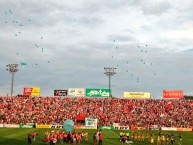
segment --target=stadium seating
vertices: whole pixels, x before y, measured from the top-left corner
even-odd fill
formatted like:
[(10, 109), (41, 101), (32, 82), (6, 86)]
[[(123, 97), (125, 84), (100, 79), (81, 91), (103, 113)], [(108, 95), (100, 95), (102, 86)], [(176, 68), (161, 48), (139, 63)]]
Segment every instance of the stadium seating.
[(135, 100), (115, 98), (110, 99), (110, 98), (103, 99), (99, 98), (85, 98), (55, 97), (38, 97), (34, 98), (16, 97), (0, 97), (0, 117), (2, 123), (9, 124), (31, 123), (46, 124), (63, 124), (64, 120), (69, 119), (75, 120), (77, 115), (84, 115), (89, 118), (98, 118), (98, 125), (108, 126), (114, 123), (119, 123), (126, 126), (126, 125), (141, 126), (146, 127), (150, 125), (156, 125), (170, 127), (188, 127), (193, 126), (193, 100), (179, 99), (181, 100), (165, 100), (159, 99)]

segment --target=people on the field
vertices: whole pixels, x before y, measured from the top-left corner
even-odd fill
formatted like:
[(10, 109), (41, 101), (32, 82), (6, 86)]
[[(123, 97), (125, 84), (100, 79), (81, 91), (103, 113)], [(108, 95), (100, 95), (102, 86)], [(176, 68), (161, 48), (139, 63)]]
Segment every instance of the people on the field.
[(142, 132), (141, 136), (141, 140), (142, 142), (145, 141), (144, 132)]
[(103, 137), (102, 134), (99, 134), (99, 145), (103, 145), (102, 144)]
[(175, 142), (175, 137), (173, 133), (171, 133), (171, 144), (174, 144)]
[(50, 133), (48, 131), (45, 131), (44, 135), (45, 133), (45, 141), (47, 145), (49, 143), (49, 139)]
[(31, 145), (32, 143), (32, 136), (29, 132), (28, 137), (28, 145)]
[(35, 141), (37, 136), (38, 135), (36, 131), (34, 131), (33, 134), (33, 141)]
[(124, 133), (120, 132), (120, 142), (122, 140), (123, 134)]
[[(45, 143), (48, 144), (53, 145), (58, 144), (58, 142), (61, 144), (68, 143), (72, 143), (74, 145), (79, 144), (83, 141), (86, 141), (84, 140), (83, 139), (83, 135), (81, 135), (85, 133), (83, 131), (81, 132), (72, 131), (74, 132), (68, 132), (68, 133), (62, 130), (63, 131), (56, 130), (58, 131), (51, 130), (53, 131), (48, 132), (50, 131), (45, 131), (44, 136), (45, 134), (44, 140), (45, 138)], [(93, 138), (93, 144), (94, 144), (98, 143), (95, 141), (95, 143)], [(95, 134), (95, 140), (96, 138), (96, 132)], [(86, 130), (87, 134), (89, 133)], [(58, 134), (59, 131), (59, 136)]]
[(157, 139), (157, 145), (161, 145), (161, 134), (159, 132)]
[(154, 145), (154, 134), (152, 132), (150, 139), (150, 145)]
[(147, 130), (146, 135), (146, 142), (149, 142), (149, 132)]
[(179, 134), (179, 139), (178, 144), (181, 145), (182, 145), (182, 137), (180, 133)]
[(129, 132), (126, 132), (127, 141), (131, 140), (130, 139), (130, 135)]
[(49, 139), (50, 145), (53, 145), (53, 142), (54, 138), (53, 133), (50, 133)]
[(125, 144), (127, 140), (127, 138), (125, 134), (122, 136), (122, 141), (121, 139), (122, 144)]
[(63, 144), (64, 140), (64, 132), (61, 131), (59, 135), (59, 139), (61, 144)]
[(96, 145), (97, 141), (96, 133), (94, 133), (93, 138), (93, 145)]
[(86, 130), (85, 135), (85, 141), (88, 141), (88, 132)]
[(170, 136), (169, 133), (166, 133), (166, 145), (168, 145), (170, 140)]

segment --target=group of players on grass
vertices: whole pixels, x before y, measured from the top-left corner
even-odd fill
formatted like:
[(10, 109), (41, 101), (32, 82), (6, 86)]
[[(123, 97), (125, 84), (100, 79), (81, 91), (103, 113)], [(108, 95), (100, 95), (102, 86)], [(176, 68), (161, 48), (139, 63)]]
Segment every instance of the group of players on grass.
[[(54, 131), (54, 130), (50, 131), (46, 131), (44, 134), (45, 143), (48, 144), (52, 145), (56, 145), (57, 142), (60, 142), (60, 144), (67, 143), (73, 143), (71, 144), (75, 145), (82, 142), (83, 140), (87, 141), (88, 139), (88, 134), (87, 130), (86, 132), (81, 131), (83, 132), (75, 132), (77, 131), (69, 132), (67, 134), (67, 132), (59, 130)], [(32, 133), (29, 133), (28, 136), (28, 145), (31, 145), (33, 140), (34, 141), (36, 140), (36, 136), (38, 135), (36, 131)]]
[[(135, 132), (131, 132), (131, 136), (129, 133), (130, 132), (120, 132), (120, 140), (122, 143), (123, 144), (127, 143), (129, 144), (135, 142), (148, 142), (151, 144), (149, 145), (154, 145), (156, 141), (155, 141), (157, 138), (157, 145), (162, 145), (175, 144), (175, 137), (173, 133), (169, 134), (169, 133), (164, 134), (160, 131), (156, 139), (154, 133), (151, 133), (151, 134), (148, 132), (144, 133), (146, 132), (139, 133), (141, 132), (135, 131)], [(178, 145), (182, 145), (182, 137), (180, 133), (179, 136)]]
[[(154, 144), (161, 145), (167, 145), (172, 144), (172, 145), (176, 143), (175, 137), (173, 133), (162, 133), (162, 131), (159, 132), (157, 137), (156, 138), (154, 133), (145, 132), (133, 131), (132, 130), (131, 134), (128, 132), (120, 132), (120, 140), (122, 143), (123, 144), (127, 143), (129, 144), (135, 142), (149, 142), (150, 144), (151, 145), (156, 145)], [(78, 132), (74, 131), (72, 132), (68, 132), (68, 133), (62, 130), (55, 130), (57, 131), (51, 130), (53, 131), (46, 131), (44, 135), (45, 135), (44, 139), (46, 144), (55, 145), (56, 145), (57, 142), (60, 142), (60, 144), (67, 143), (71, 143), (74, 145), (81, 143), (84, 139), (84, 141), (88, 141), (88, 133), (87, 131), (83, 132)], [(102, 135), (102, 130), (96, 130), (96, 131), (93, 135), (93, 145), (98, 145), (96, 144), (102, 145), (103, 136)], [(33, 133), (29, 133), (28, 136), (28, 144), (32, 144), (32, 141), (35, 141), (38, 134), (35, 130)], [(182, 137), (180, 133), (179, 134), (178, 145), (182, 145)], [(157, 140), (157, 144), (156, 142)]]
[[(57, 131), (51, 130), (53, 131), (46, 131), (44, 134), (45, 143), (48, 144), (52, 145), (56, 145), (57, 142), (60, 142), (60, 144), (67, 143), (72, 143), (74, 145), (81, 143), (84, 139), (84, 141), (88, 141), (88, 133), (87, 131), (83, 132), (75, 132), (77, 131), (70, 132), (66, 132), (63, 130), (55, 130)], [(102, 145), (103, 136), (102, 135), (102, 130), (98, 130), (94, 133), (93, 138), (93, 145), (100, 144), (98, 145)], [(36, 131), (32, 132), (34, 133), (29, 133), (28, 136), (28, 145), (31, 145), (33, 140), (34, 141), (35, 141), (37, 136), (38, 135)]]
[(69, 143), (73, 143), (71, 144), (76, 145), (77, 143), (81, 143), (83, 140), (87, 141), (88, 139), (88, 134), (87, 130), (86, 132), (81, 131), (83, 132), (75, 132), (77, 131), (69, 132), (62, 131), (56, 130), (58, 131), (51, 130), (53, 131), (48, 132), (50, 131), (46, 131), (45, 134), (45, 140), (46, 144), (54, 145), (58, 142), (60, 142), (60, 144), (63, 144), (64, 142)]

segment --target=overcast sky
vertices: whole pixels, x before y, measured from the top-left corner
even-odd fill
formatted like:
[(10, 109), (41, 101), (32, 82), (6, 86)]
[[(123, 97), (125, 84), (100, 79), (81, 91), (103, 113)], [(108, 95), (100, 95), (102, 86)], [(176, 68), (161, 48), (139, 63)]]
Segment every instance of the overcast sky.
[[(162, 98), (162, 90), (184, 90), (184, 94), (193, 95), (193, 0), (97, 0), (15, 0), (0, 0), (0, 95), (5, 95), (10, 94), (11, 80), (11, 74), (6, 71), (6, 64), (19, 63), (19, 71), (15, 74), (14, 85), (14, 94), (22, 94), (24, 87), (40, 87), (42, 96), (53, 96), (54, 89), (83, 88), (108, 88), (108, 78), (104, 73), (104, 67), (116, 67), (116, 74), (112, 77), (111, 82), (113, 96), (122, 97), (124, 92), (150, 92), (154, 98)], [(27, 62), (25, 66), (20, 65), (21, 62)]]

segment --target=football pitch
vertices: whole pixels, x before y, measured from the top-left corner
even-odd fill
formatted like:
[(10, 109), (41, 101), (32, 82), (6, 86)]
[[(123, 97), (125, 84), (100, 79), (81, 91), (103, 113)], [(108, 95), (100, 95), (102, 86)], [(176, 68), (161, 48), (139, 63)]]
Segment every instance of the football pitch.
[[(51, 131), (51, 129), (39, 129), (33, 128), (35, 129), (17, 128), (18, 129), (10, 128), (0, 128), (0, 145), (26, 145), (28, 144), (27, 139), (28, 134), (33, 132), (36, 131), (37, 131), (38, 135), (36, 141), (34, 141), (33, 140), (32, 145), (45, 145), (44, 136), (44, 132), (47, 131)], [(103, 145), (120, 145), (122, 144), (119, 139), (119, 133), (121, 132), (120, 130), (102, 130), (103, 138)], [(192, 145), (193, 143), (193, 132), (181, 132), (182, 140), (182, 144), (185, 145)], [(88, 141), (84, 141), (79, 144), (82, 145), (92, 145), (92, 137), (96, 130), (88, 130), (89, 137)], [(134, 142), (133, 145), (150, 145), (150, 143), (146, 142)], [(172, 132), (175, 136), (176, 140), (175, 144), (177, 145), (178, 143), (178, 138), (179, 132)], [(153, 132), (155, 133), (155, 145), (157, 145), (156, 140), (157, 134), (158, 136), (158, 131), (152, 131), (148, 131), (150, 135)], [(76, 130), (78, 132), (85, 132), (86, 130)], [(131, 131), (130, 130), (128, 131), (122, 131), (122, 132), (129, 132), (131, 135)], [(57, 145), (60, 145), (60, 143), (58, 140)], [(142, 132), (146, 133), (146, 131), (139, 131)], [(68, 143), (64, 143), (64, 145), (66, 144), (70, 144)], [(165, 133), (167, 132), (162, 132)]]

